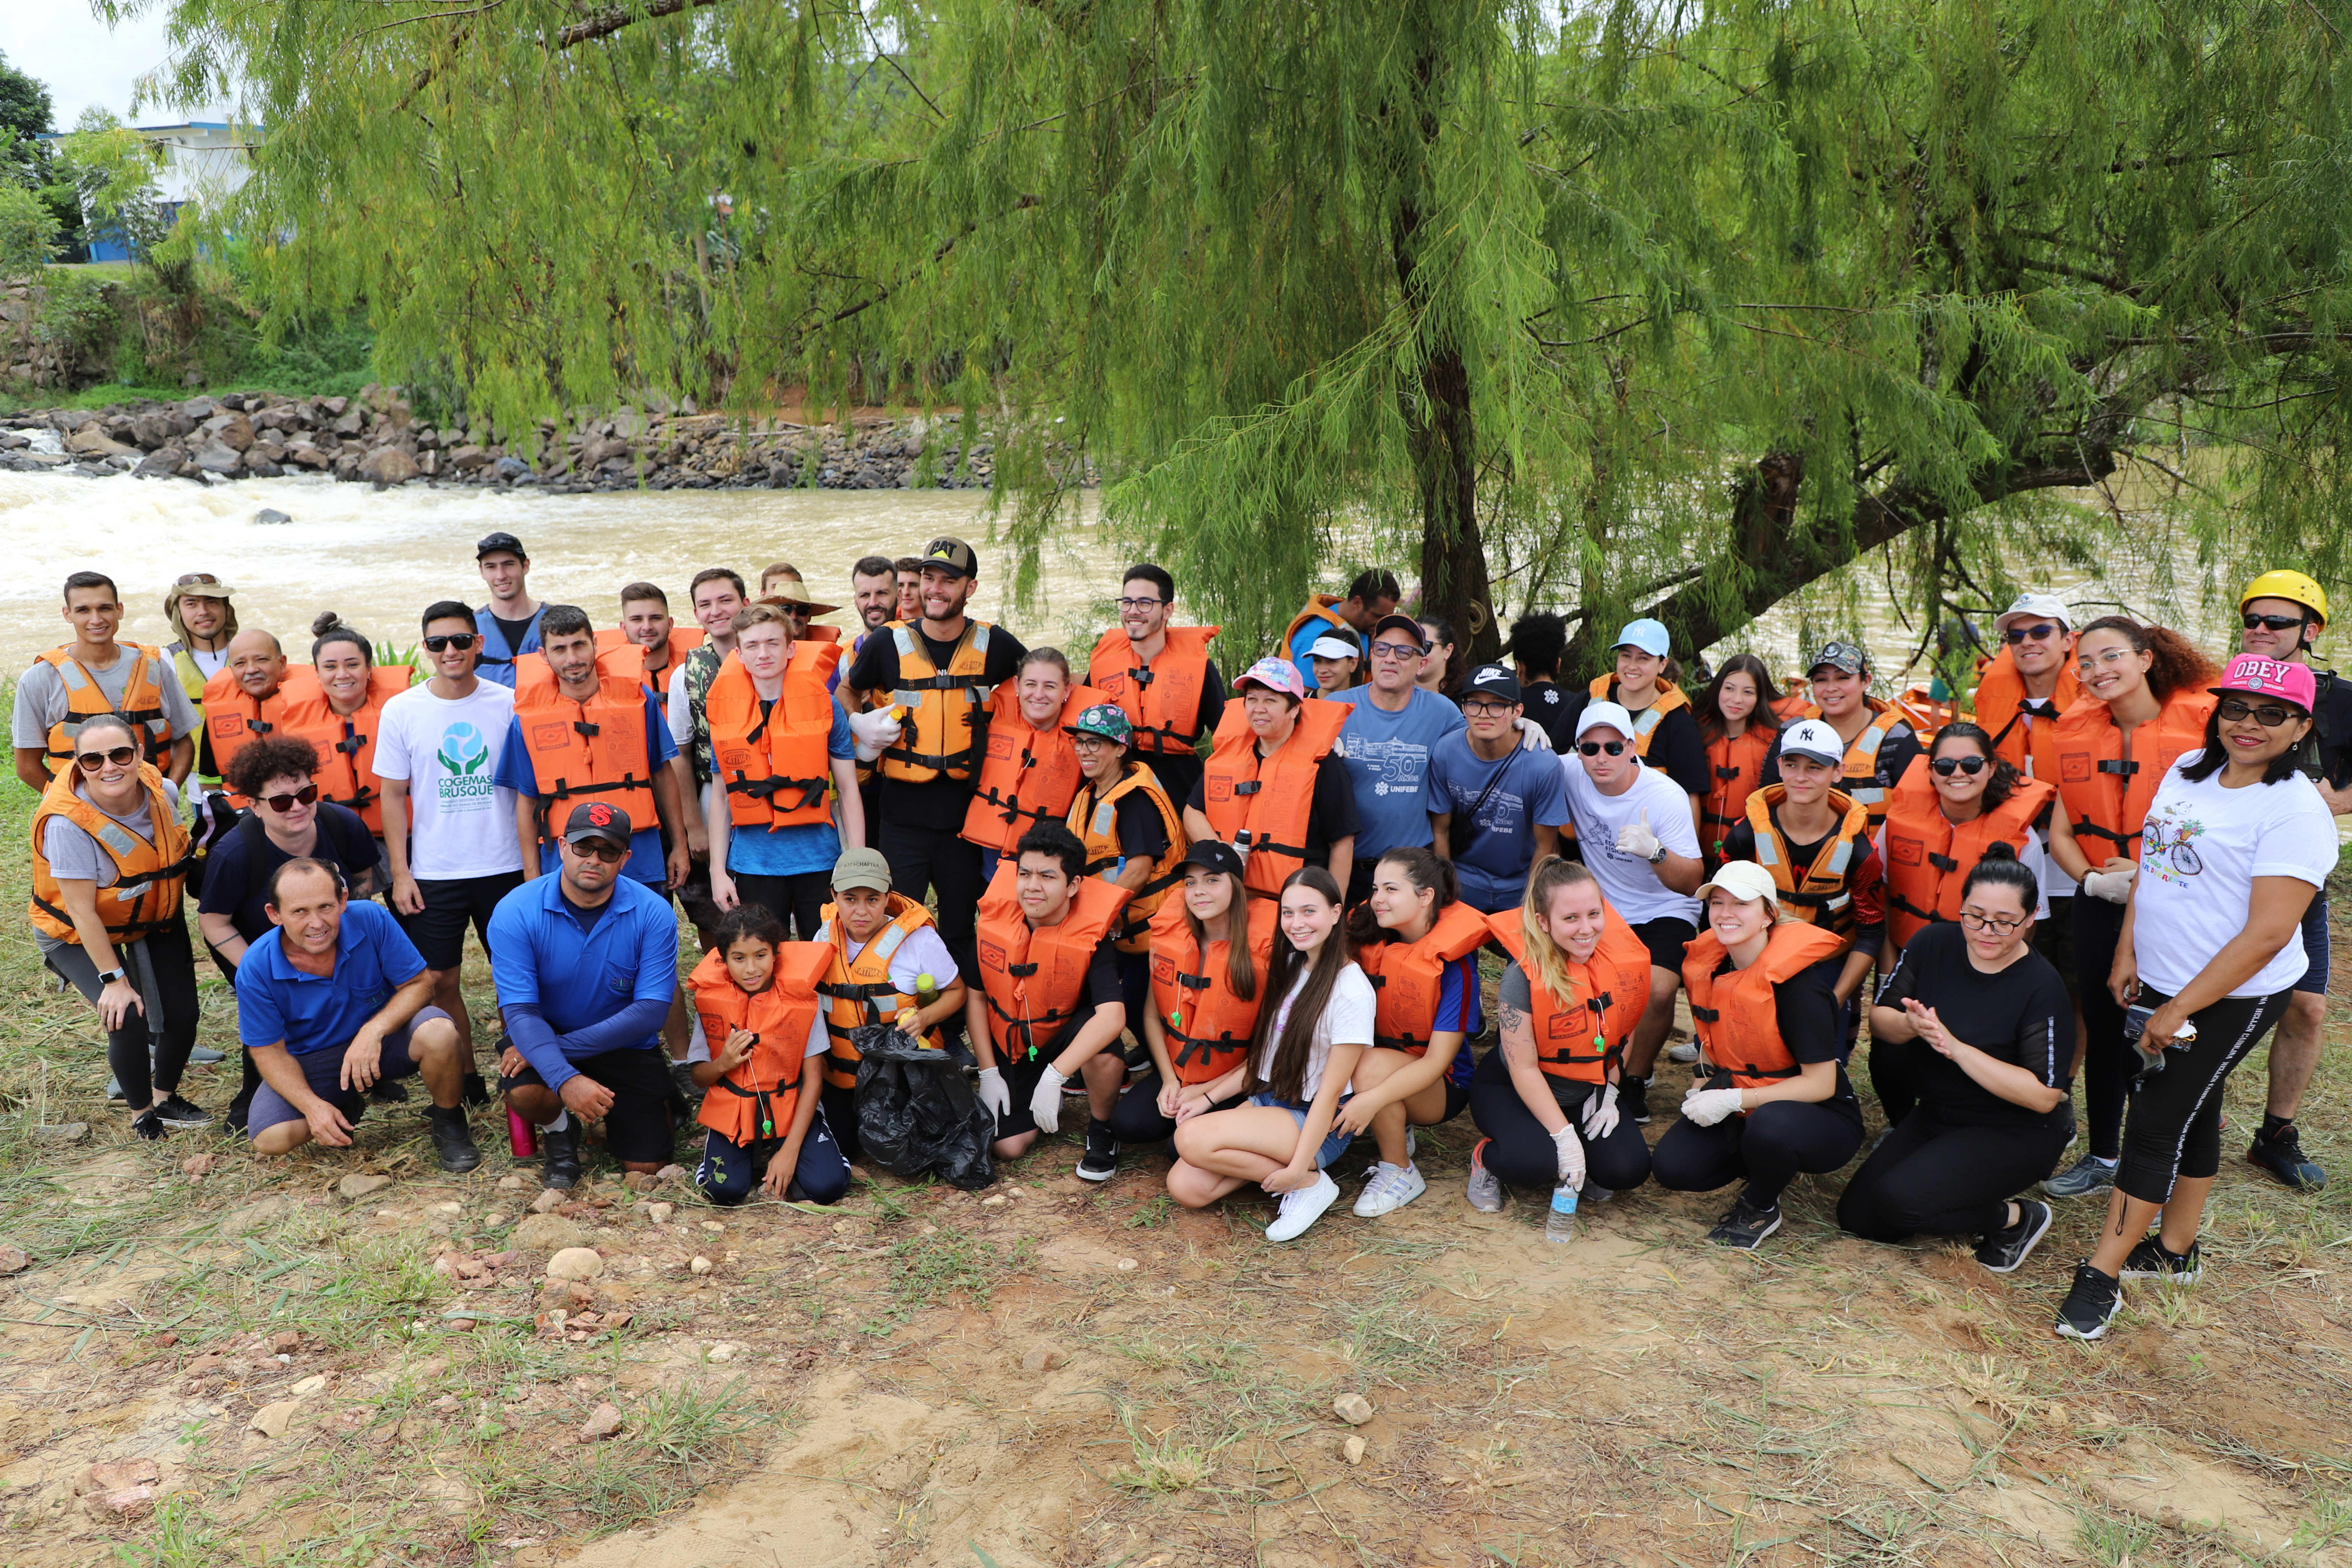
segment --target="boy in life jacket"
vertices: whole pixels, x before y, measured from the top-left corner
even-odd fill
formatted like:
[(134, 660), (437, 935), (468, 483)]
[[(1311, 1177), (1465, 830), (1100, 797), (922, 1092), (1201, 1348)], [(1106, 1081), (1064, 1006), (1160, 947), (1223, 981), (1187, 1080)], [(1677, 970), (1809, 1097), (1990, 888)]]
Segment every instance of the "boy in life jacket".
[(706, 637), (700, 627), (680, 628), (670, 612), (664, 591), (653, 583), (639, 581), (622, 587), (620, 626), (597, 634), (598, 667), (602, 674), (637, 680), (667, 717), (668, 690), (672, 676)]
[(888, 863), (877, 849), (854, 848), (842, 853), (830, 876), (834, 900), (824, 907), (815, 939), (829, 945), (834, 956), (817, 987), (825, 1003), (829, 1051), (824, 1072), (824, 1104), (835, 1136), (852, 1159), (859, 1150), (856, 1087), (859, 1059), (852, 1032), (861, 1026), (887, 1024), (925, 1045), (941, 1046), (939, 1025), (962, 1016), (967, 988), (926, 907), (893, 891)]
[(37, 795), (46, 791), (52, 773), (72, 770), (76, 736), (82, 722), (100, 714), (119, 713), (139, 728), (142, 756), (176, 784), (184, 781), (194, 760), (195, 735), (200, 727), (195, 709), (159, 652), (115, 638), (125, 610), (112, 579), (97, 572), (77, 572), (66, 579), (62, 614), (74, 634), (73, 640), (39, 656), (16, 684), (12, 724), (16, 776)]
[(695, 1183), (714, 1204), (730, 1207), (744, 1202), (756, 1182), (769, 1196), (831, 1205), (846, 1194), (851, 1177), (846, 1157), (832, 1136), (820, 1103), (827, 1036), (816, 984), (831, 959), (831, 949), (814, 942), (786, 942), (776, 914), (761, 904), (745, 904), (721, 917), (719, 948), (706, 954), (686, 982), (702, 1030), (688, 1052), (694, 1081), (704, 1090), (698, 1120), (708, 1130)]
[[(1869, 695), (1869, 657), (1857, 644), (1833, 640), (1822, 647), (1808, 668), (1810, 700), (1799, 717), (1819, 721), (1835, 733), (1842, 749), (1838, 789), (1868, 810), (1873, 837), (1884, 824), (1887, 795), (1922, 748), (1914, 727), (1887, 703)], [(1766, 785), (1780, 782), (1778, 743), (1763, 763), (1761, 777)]]
[[(240, 630), (232, 599), (235, 590), (209, 572), (182, 574), (165, 595), (163, 613), (176, 637), (163, 647), (184, 693), (195, 706), (199, 725), (203, 718), (202, 699), (206, 683), (225, 667), (227, 646)], [(220, 781), (217, 773), (206, 773), (200, 759), (194, 774), (200, 784), (215, 788)]]
[(1201, 773), (1200, 738), (1215, 731), (1227, 700), (1227, 686), (1209, 651), (1221, 628), (1214, 626), (1173, 626), (1169, 624), (1175, 591), (1174, 577), (1160, 565), (1140, 562), (1128, 568), (1118, 602), (1118, 625), (1102, 634), (1090, 657), (1086, 682), (1125, 710), (1134, 732), (1130, 759), (1149, 764), (1171, 802), (1184, 801)]
[(1151, 768), (1129, 758), (1130, 722), (1118, 706), (1100, 702), (1084, 710), (1067, 730), (1083, 779), (1066, 816), (1066, 825), (1087, 848), (1087, 872), (1131, 894), (1115, 931), (1123, 1000), (1137, 1035), (1150, 1002), (1149, 928), (1181, 873), (1178, 864), (1186, 842), (1178, 816)]
[(1326, 635), (1360, 643), (1382, 617), (1394, 614), (1402, 594), (1396, 576), (1389, 571), (1375, 568), (1362, 571), (1350, 582), (1346, 597), (1315, 593), (1286, 627), (1283, 640), (1284, 652), (1298, 674), (1305, 691), (1318, 691), (1311, 667), (1311, 649), (1315, 642)]

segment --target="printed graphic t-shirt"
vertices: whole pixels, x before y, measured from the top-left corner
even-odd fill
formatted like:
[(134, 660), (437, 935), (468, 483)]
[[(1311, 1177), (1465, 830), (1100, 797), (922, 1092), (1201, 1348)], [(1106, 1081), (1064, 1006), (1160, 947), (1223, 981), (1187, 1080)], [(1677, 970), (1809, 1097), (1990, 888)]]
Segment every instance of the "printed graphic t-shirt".
[(428, 683), (411, 688), (388, 699), (382, 711), (373, 766), (380, 778), (406, 781), (410, 825), (408, 854), (411, 875), (420, 880), (450, 880), (520, 871), (522, 864), (516, 829), (514, 792), (495, 785), (499, 752), (506, 742), (513, 713), (514, 696), (509, 689), (484, 679), (469, 696), (451, 701), (434, 695)]

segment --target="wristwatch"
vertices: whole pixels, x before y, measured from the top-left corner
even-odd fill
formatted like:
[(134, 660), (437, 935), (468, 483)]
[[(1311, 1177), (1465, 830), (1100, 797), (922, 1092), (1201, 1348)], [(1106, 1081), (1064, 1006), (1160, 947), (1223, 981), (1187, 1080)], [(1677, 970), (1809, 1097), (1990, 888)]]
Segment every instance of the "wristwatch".
[(1653, 866), (1661, 865), (1668, 853), (1662, 841), (1657, 849), (1646, 858), (1647, 862)]
[(121, 966), (111, 969), (99, 972), (98, 978), (102, 985), (109, 984), (126, 979), (127, 971)]

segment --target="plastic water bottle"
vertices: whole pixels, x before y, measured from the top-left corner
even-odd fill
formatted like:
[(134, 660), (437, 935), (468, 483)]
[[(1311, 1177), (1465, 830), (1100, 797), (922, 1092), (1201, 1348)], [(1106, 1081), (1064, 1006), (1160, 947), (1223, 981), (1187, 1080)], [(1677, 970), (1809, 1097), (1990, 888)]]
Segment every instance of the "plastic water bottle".
[(1564, 1244), (1570, 1242), (1575, 1238), (1578, 1193), (1574, 1186), (1563, 1184), (1554, 1190), (1545, 1228), (1545, 1237), (1548, 1242)]

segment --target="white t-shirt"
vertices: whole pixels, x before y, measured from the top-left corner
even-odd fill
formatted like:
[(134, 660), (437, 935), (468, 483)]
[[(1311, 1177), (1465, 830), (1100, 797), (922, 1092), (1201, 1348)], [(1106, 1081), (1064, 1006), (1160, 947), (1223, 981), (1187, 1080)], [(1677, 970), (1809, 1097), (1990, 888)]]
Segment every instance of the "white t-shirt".
[(688, 661), (681, 657), (668, 674), (665, 710), (673, 741), (682, 754), (690, 751), (693, 728), (691, 708), (685, 690), (685, 679)]
[[(2141, 869), (2134, 883), (2134, 952), (2142, 982), (2167, 995), (2178, 995), (2244, 925), (2255, 877), (2290, 877), (2320, 888), (2338, 861), (2335, 822), (2312, 781), (2300, 773), (2275, 784), (2224, 789), (2219, 774), (2200, 784), (2184, 779), (2181, 769), (2201, 756), (2201, 749), (2183, 754), (2159, 784), (2143, 826)], [(2242, 997), (2266, 996), (2288, 989), (2305, 973), (2308, 961), (2298, 933), (2294, 933), (2263, 968), (2230, 994)]]
[(1659, 880), (1656, 867), (1616, 848), (1620, 828), (1640, 823), (1646, 811), (1648, 826), (1667, 851), (1694, 859), (1700, 858), (1699, 841), (1692, 820), (1690, 796), (1664, 772), (1644, 764), (1622, 795), (1604, 796), (1586, 773), (1580, 756), (1571, 751), (1560, 757), (1566, 795), (1584, 861), (1608, 901), (1630, 925), (1671, 917), (1699, 924), (1700, 906), (1696, 898), (1675, 892)]
[[(2051, 881), (2053, 878), (2071, 889), (2073, 885), (2056, 868), (2046, 853), (2042, 834), (2028, 830), (2024, 844), (2018, 848), (2017, 860), (2034, 876), (2039, 892), (2034, 916), (2037, 921), (2050, 919)], [(1883, 825), (1874, 842), (1883, 868), (1886, 863), (1885, 829)], [(2071, 892), (2060, 892), (2057, 896), (2063, 898), (2071, 896)]]
[[(942, 992), (960, 976), (958, 967), (935, 927), (926, 925), (910, 932), (891, 954), (887, 969), (892, 984), (903, 994), (916, 995), (918, 978), (928, 973)], [(866, 944), (852, 944), (847, 949), (848, 958), (853, 962), (864, 952)], [(830, 927), (821, 925), (815, 940), (831, 941)]]
[[(1307, 1071), (1303, 1081), (1301, 1104), (1311, 1103), (1318, 1093), (1325, 1067), (1335, 1042), (1370, 1047), (1374, 1043), (1377, 998), (1372, 985), (1360, 968), (1351, 962), (1341, 970), (1334, 984), (1327, 1006), (1313, 1031)], [(1256, 1067), (1258, 1081), (1267, 1082), (1285, 1023), (1309, 971), (1304, 967), (1281, 1004)]]
[[(712, 1060), (712, 1053), (698, 1011), (689, 1011), (693, 1023), (686, 1061), (690, 1063)], [(824, 1010), (821, 1005), (812, 1023), (803, 1059), (824, 1054), (829, 1048), (829, 1037)]]
[(428, 683), (410, 688), (390, 698), (383, 708), (373, 766), (379, 777), (406, 781), (410, 827), (408, 856), (411, 875), (420, 880), (453, 880), (517, 871), (523, 868), (515, 823), (514, 793), (492, 783), (513, 713), (514, 695), (508, 688), (481, 679), (471, 695), (453, 701), (434, 695)]

